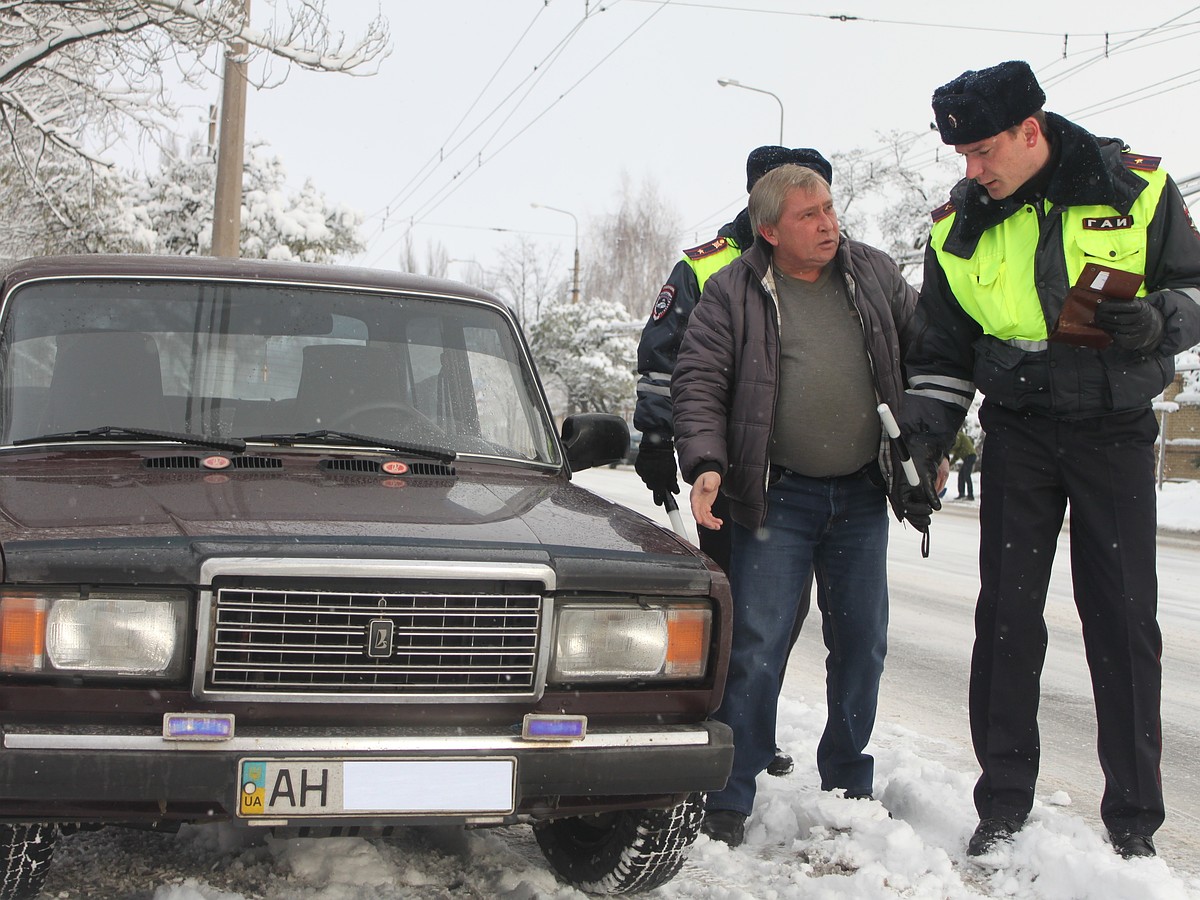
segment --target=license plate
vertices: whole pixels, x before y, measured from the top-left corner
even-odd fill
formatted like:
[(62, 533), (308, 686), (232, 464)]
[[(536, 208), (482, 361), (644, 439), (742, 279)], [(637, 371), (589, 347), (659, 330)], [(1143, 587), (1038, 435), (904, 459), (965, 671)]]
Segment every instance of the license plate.
[(239, 815), (245, 817), (287, 818), (379, 814), (508, 814), (514, 811), (516, 763), (515, 757), (479, 759), (271, 759), (243, 759), (239, 761)]

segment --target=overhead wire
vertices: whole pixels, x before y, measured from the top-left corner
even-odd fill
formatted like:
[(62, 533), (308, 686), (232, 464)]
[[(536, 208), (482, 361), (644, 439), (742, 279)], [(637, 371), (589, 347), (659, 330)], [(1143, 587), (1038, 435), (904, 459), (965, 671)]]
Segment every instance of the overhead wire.
[[(492, 108), (457, 144), (450, 149), (450, 155), (458, 150), (507, 105), (511, 99), (528, 83), (528, 87), (507, 116), (478, 149), (473, 150), (467, 160), (478, 160), (481, 167), (482, 153), (517, 111), (538, 83), (550, 72), (553, 65), (562, 55), (589, 19), (615, 5), (619, 0), (613, 4), (593, 10), (584, 11), (583, 17), (575, 23), (512, 89), (499, 101)], [(467, 169), (465, 164), (434, 190), (431, 199), (427, 199), (418, 211), (407, 215), (397, 216), (397, 221), (407, 221), (409, 227), (379, 253), (377, 259), (387, 253), (411, 231), (416, 222), (416, 217), (432, 210), (427, 207), (437, 198), (443, 199), (456, 190), (455, 183)], [(405, 203), (432, 176), (431, 172), (402, 197), (398, 193), (392, 202)], [(378, 229), (383, 232), (387, 226)], [(529, 84), (531, 78), (533, 83)]]
[[(1069, 58), (1075, 60), (1063, 70), (1043, 75), (1043, 85), (1056, 85), (1118, 53), (1129, 52), (1196, 35), (1197, 22), (1177, 22), (1200, 9), (1196, 5), (1152, 27), (1101, 32), (1056, 32), (864, 17), (851, 15), (808, 13), (803, 11), (740, 7), (689, 0), (632, 0), (655, 5), (655, 10), (586, 72), (486, 157), (482, 154), (494, 142), (547, 71), (542, 71), (482, 145), (471, 153), (474, 168), (462, 167), (452, 175), (410, 215), (397, 217), (397, 224), (406, 223), (406, 229), (392, 246), (466, 183), (471, 177), (535, 125), (669, 5), (673, 6), (801, 17), (841, 22), (974, 31), (1002, 34), (1063, 37), (1064, 53), (1040, 67), (1039, 72), (1064, 65)], [(1196, 80), (1176, 84), (1148, 94), (1144, 93), (1200, 71), (1195, 69), (1083, 107), (1082, 114), (1095, 115), (1193, 84)], [(932, 136), (932, 132), (915, 132), (902, 142), (884, 145), (863, 151), (859, 158), (868, 162), (893, 152), (903, 152)], [(563, 40), (542, 59), (547, 70), (593, 14), (615, 7), (621, 0), (587, 11)], [(443, 143), (441, 161), (445, 160), (445, 145), (461, 127), (532, 27), (531, 23)], [(534, 75), (530, 74), (450, 150), (462, 148)], [(915, 168), (922, 171), (935, 164), (945, 149), (938, 143), (907, 161)], [(1104, 46), (1067, 54), (1068, 41), (1094, 38), (1104, 40)], [(411, 191), (412, 181), (392, 201), (407, 200), (434, 174), (430, 171)], [(739, 197), (704, 219), (708, 222), (745, 201)], [(680, 233), (699, 232), (701, 222)], [(1147, 42), (1153, 35), (1161, 35), (1159, 40)]]
[(548, 2), (539, 8), (524, 30), (493, 72), (474, 99), (440, 144), (438, 149), (397, 192), (384, 208), (396, 202), (398, 197), (405, 192), (427, 167), (443, 158), (445, 148), (479, 103), (505, 66), (519, 48), (549, 5)]
[[(447, 157), (447, 146), (526, 38), (549, 5), (550, 0), (546, 0), (536, 13), (472, 102), (433, 154), (383, 207), (366, 219), (380, 218), (380, 224), (366, 244), (388, 228), (387, 220), (393, 207), (404, 202), (430, 178)], [(500, 108), (512, 95), (510, 91), (493, 109), (459, 144), (449, 150), (451, 154)], [(577, 27), (559, 42), (559, 47), (574, 34)], [(539, 65), (546, 63), (544, 58)]]
[[(1086, 61), (1073, 65), (1069, 71), (1058, 76), (1042, 76), (1043, 71), (1064, 60), (1061, 56), (1036, 69), (1042, 84), (1050, 85), (1059, 83), (1107, 57), (1121, 53), (1146, 50), (1163, 43), (1195, 36), (1200, 30), (1198, 23), (1192, 22), (1173, 25), (1177, 20), (1199, 10), (1200, 6), (1194, 6), (1153, 27), (1121, 32), (1134, 35), (1116, 45), (1108, 45), (1105, 51), (1099, 53), (1091, 48), (1077, 52), (1076, 56), (1087, 56)], [(1136, 103), (1200, 82), (1200, 77), (1168, 87), (1162, 86), (1200, 72), (1199, 67), (1068, 112), (1071, 118), (1096, 115)], [(906, 141), (865, 150), (858, 158), (868, 162), (896, 151), (902, 152), (919, 142), (933, 138), (933, 132), (913, 132)], [(915, 171), (924, 172), (937, 163), (945, 147), (939, 143), (906, 159), (906, 164)], [(745, 200), (734, 200), (715, 213), (684, 230), (681, 234), (689, 234), (712, 230), (714, 218)], [(1174, 29), (1190, 29), (1185, 32), (1164, 36), (1159, 40), (1146, 42), (1151, 35)], [(1073, 37), (1109, 37), (1115, 33), (1077, 34)], [(1144, 93), (1158, 87), (1163, 89), (1148, 93)]]
[[(463, 169), (456, 173), (412, 214), (405, 217), (408, 225), (407, 230), (382, 252), (386, 253), (408, 234), (414, 226), (422, 221), (421, 217), (430, 213), (460, 188), (487, 163), (494, 159), (573, 92), (658, 15), (675, 0), (659, 0), (656, 9), (634, 28), (575, 81), (489, 155), (483, 158), (481, 149), (476, 156), (476, 165), (469, 170)], [(596, 12), (611, 10), (620, 0), (597, 8)], [(497, 136), (501, 128), (497, 128), (485, 144), (485, 149)], [(585, 13), (584, 21), (595, 13)]]

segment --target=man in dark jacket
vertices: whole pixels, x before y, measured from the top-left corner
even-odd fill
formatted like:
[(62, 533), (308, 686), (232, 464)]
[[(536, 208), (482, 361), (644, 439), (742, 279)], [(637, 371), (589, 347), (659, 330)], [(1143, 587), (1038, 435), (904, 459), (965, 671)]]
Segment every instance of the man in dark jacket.
[[(949, 446), (978, 387), (985, 397), (978, 417), (987, 437), (981, 471), (980, 578), (969, 700), (973, 744), (982, 772), (973, 795), (980, 820), (967, 851), (984, 862), (1011, 840), (1032, 809), (1039, 759), (1037, 713), (1046, 639), (1043, 611), (1055, 547), (1069, 502), (1073, 585), (1096, 702), (1099, 756), (1106, 783), (1100, 811), (1115, 850), (1125, 857), (1155, 855), (1152, 835), (1165, 818), (1160, 778), (1161, 638), (1156, 618), (1154, 441), (1158, 430), (1150, 402), (1173, 378), (1173, 356), (1200, 340), (1200, 243), (1178, 189), (1153, 158), (1126, 153), (1118, 140), (1100, 139), (1059, 116), (1041, 111), (1045, 96), (1026, 62), (1012, 61), (965, 74), (935, 91), (932, 103), (941, 138), (965, 158), (967, 177), (952, 190), (950, 202), (935, 212), (919, 306), (924, 332), (908, 362), (911, 386), (905, 425), (914, 456), (933, 459)], [(1057, 323), (1073, 285), (1106, 295), (1076, 338)], [(1119, 294), (1110, 287), (1130, 280), (1136, 288)]]
[[(684, 251), (660, 291), (642, 333), (638, 351), (639, 378), (633, 425), (643, 433), (635, 468), (658, 504), (663, 505), (667, 494), (679, 494), (673, 435), (671, 399), (671, 381), (684, 331), (708, 278), (739, 256), (754, 242), (747, 208), (742, 210), (733, 221), (722, 226), (714, 240)], [(816, 150), (768, 145), (756, 148), (746, 157), (747, 193), (763, 174), (787, 162), (816, 170), (830, 184), (833, 176), (831, 164)], [(728, 572), (729, 542), (725, 532), (700, 533), (701, 548)]]
[[(644, 327), (638, 349), (639, 378), (633, 425), (643, 433), (635, 468), (658, 505), (664, 505), (668, 495), (679, 493), (671, 414), (670, 384), (679, 348), (688, 320), (709, 277), (742, 254), (753, 242), (748, 210), (743, 209), (735, 219), (721, 228), (715, 240), (684, 251), (658, 295)], [(832, 165), (815, 149), (764, 145), (751, 151), (746, 160), (747, 193), (763, 174), (788, 162), (810, 168), (832, 183)], [(730, 551), (728, 531), (699, 530), (699, 546), (728, 574)], [(776, 747), (776, 755), (766, 770), (773, 775), (788, 775), (794, 767), (792, 757)], [(791, 645), (795, 643), (810, 606), (811, 583), (806, 587), (792, 632)], [(715, 503), (716, 515), (725, 515), (725, 499), (720, 494)]]
[[(872, 731), (885, 652), (888, 611), (886, 577), (887, 491), (895, 466), (876, 411), (881, 400), (897, 410), (903, 397), (902, 359), (913, 332), (916, 294), (886, 254), (840, 236), (828, 183), (813, 170), (786, 164), (764, 175), (751, 191), (749, 210), (757, 241), (747, 252), (709, 279), (682, 343), (672, 385), (675, 433), (683, 477), (691, 484), (691, 511), (702, 528), (732, 530), (731, 585), (734, 600), (733, 645), (724, 698), (716, 716), (734, 729), (734, 770), (724, 790), (708, 795), (704, 832), (733, 846), (741, 842), (755, 796), (755, 777), (771, 760), (779, 680), (801, 591), (815, 569), (827, 656), (828, 721), (816, 753), (822, 788), (856, 799), (873, 796), (873, 759), (863, 752)], [(713, 515), (712, 505), (719, 489), (728, 495), (731, 522)], [(927, 527), (929, 506), (912, 517)]]

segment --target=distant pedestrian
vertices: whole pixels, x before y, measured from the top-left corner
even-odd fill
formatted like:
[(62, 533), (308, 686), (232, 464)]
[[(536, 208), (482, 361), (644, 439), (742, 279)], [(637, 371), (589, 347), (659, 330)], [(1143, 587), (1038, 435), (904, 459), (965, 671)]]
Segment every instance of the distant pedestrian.
[(974, 441), (965, 429), (960, 429), (957, 436), (951, 452), (950, 462), (952, 467), (957, 461), (959, 465), (957, 487), (958, 493), (957, 500), (965, 499), (974, 500), (974, 493), (972, 473), (977, 459), (976, 446)]

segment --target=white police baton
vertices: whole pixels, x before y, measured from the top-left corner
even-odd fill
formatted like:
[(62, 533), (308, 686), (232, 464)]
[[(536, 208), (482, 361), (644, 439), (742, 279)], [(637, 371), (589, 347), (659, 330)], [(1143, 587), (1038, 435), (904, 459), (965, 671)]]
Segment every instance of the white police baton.
[(919, 476), (896, 420), (887, 403), (880, 403), (877, 408), (880, 419), (885, 432), (892, 441), (897, 451), (906, 479), (911, 486), (918, 486), (920, 482)]

